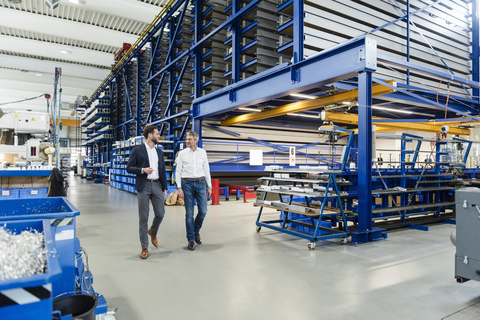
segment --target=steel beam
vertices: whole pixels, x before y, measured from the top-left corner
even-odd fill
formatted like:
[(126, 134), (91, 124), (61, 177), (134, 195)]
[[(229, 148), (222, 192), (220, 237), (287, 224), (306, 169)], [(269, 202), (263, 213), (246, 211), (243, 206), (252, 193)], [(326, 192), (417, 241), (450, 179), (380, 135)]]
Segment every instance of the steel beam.
[[(447, 110), (464, 116), (475, 120), (480, 121), (480, 118), (456, 109), (451, 107), (447, 105), (443, 105), (434, 101), (422, 97), (414, 93), (398, 88), (394, 88), (389, 84), (385, 83), (381, 80), (377, 79), (372, 80), (379, 84), (385, 84), (385, 86), (390, 87), (391, 87), (399, 92), (409, 96), (415, 97), (420, 100), (434, 107), (446, 109)], [(458, 78), (459, 77), (453, 76), (452, 75), (452, 79), (454, 77)], [(471, 80), (467, 80), (465, 81), (469, 81)], [(461, 79), (464, 80), (466, 79)]]
[(476, 88), (480, 88), (480, 84), (479, 82), (456, 76), (452, 74), (438, 71), (412, 63), (402, 60), (384, 55), (378, 53), (378, 61), (383, 62), (389, 65), (400, 67), (404, 69), (411, 69), (415, 70), (420, 73), (426, 74), (442, 80), (453, 82), (463, 85), (470, 86)]
[[(324, 120), (327, 120), (339, 123), (358, 125), (359, 123), (358, 115), (354, 114), (345, 114), (341, 112), (325, 111), (325, 116)], [(376, 117), (372, 117), (372, 122), (380, 125), (383, 127), (391, 128), (391, 130), (411, 130), (412, 128), (411, 123), (402, 121), (394, 122), (397, 119), (392, 119)], [(417, 131), (432, 132), (436, 133), (441, 131), (442, 123), (436, 124), (421, 123), (415, 122), (415, 130)], [(471, 130), (465, 129), (451, 127), (448, 132), (452, 134), (469, 135)], [(447, 125), (452, 125), (451, 123)]]
[[(290, 94), (320, 87), (330, 83), (354, 77), (362, 70), (376, 70), (377, 50), (375, 40), (367, 37), (360, 37), (299, 62), (294, 64), (283, 64), (211, 93), (194, 100), (193, 104), (199, 108), (198, 116), (202, 117), (221, 113), (241, 107), (264, 102)], [(299, 70), (301, 77), (299, 82), (292, 82), (291, 75), (291, 67)], [(229, 98), (233, 95), (237, 97), (233, 100)]]
[[(293, 113), (303, 111), (320, 108), (326, 105), (342, 103), (343, 102), (358, 99), (358, 89), (354, 89), (327, 96), (323, 96), (315, 99), (301, 101), (285, 105), (274, 109), (246, 114), (221, 121), (221, 126), (226, 126), (265, 119), (285, 115), (289, 113)], [(385, 88), (384, 86), (373, 85), (373, 89), (372, 94), (375, 96), (394, 92), (394, 90)], [(388, 83), (393, 84), (393, 80)]]

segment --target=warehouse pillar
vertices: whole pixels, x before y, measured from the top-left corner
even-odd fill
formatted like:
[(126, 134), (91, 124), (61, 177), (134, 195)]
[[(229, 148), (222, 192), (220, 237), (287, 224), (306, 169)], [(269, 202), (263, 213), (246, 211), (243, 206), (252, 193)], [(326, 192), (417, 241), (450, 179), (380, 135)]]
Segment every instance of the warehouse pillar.
[(358, 147), (358, 230), (351, 233), (353, 243), (363, 243), (373, 241), (381, 238), (381, 229), (376, 228), (372, 228), (372, 72), (365, 71), (358, 74)]
[[(472, 80), (476, 82), (480, 82), (480, 43), (479, 45), (480, 39), (480, 26), (479, 15), (478, 11), (479, 9), (477, 0), (472, 0), (472, 10), (471, 14), (472, 22), (472, 37), (471, 41), (472, 45), (472, 52), (471, 56), (472, 62)], [(473, 100), (480, 101), (479, 95), (479, 91), (480, 92), (478, 88), (472, 87)]]

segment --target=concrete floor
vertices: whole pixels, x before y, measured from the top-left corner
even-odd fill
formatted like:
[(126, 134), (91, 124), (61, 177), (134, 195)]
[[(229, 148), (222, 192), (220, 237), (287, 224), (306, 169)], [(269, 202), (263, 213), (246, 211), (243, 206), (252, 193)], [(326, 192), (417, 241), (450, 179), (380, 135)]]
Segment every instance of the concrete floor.
[(150, 244), (148, 260), (139, 259), (137, 196), (72, 176), (67, 196), (82, 214), (77, 218), (77, 236), (88, 254), (94, 289), (105, 296), (110, 307), (117, 307), (116, 320), (153, 319), (345, 319), (441, 319), (457, 311), (480, 301), (480, 283), (472, 281), (458, 285), (454, 278), (454, 248), (448, 239), (454, 225), (442, 224), (431, 226), (428, 232), (407, 229), (389, 232), (387, 240), (359, 246), (340, 245), (338, 240), (318, 242), (314, 251), (307, 250), (307, 241), (264, 228), (258, 235), (255, 230), (255, 222), (258, 211), (252, 204), (241, 201), (223, 201), (217, 206), (210, 206), (201, 234), (204, 242), (193, 252), (186, 250), (184, 207), (167, 207), (165, 218), (159, 230), (160, 248), (155, 248)]

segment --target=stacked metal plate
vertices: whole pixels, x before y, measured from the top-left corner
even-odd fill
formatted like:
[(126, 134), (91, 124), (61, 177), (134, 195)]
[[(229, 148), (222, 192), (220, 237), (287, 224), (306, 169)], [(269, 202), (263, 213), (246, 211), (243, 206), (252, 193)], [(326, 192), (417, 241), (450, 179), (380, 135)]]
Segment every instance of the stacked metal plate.
[[(403, 3), (384, 1), (376, 1), (374, 5), (366, 1), (306, 0), (304, 4), (305, 12), (304, 27), (305, 37), (305, 55), (309, 56), (361, 35), (367, 34), (376, 40), (379, 53), (402, 60), (407, 61), (442, 72), (454, 74), (463, 78), (470, 78), (470, 43), (469, 32), (471, 28), (471, 20), (469, 14), (468, 2), (451, 0), (442, 1), (441, 5), (433, 5), (420, 0), (410, 1), (410, 22), (409, 29), (410, 45), (407, 47), (407, 6)], [(408, 81), (406, 72), (379, 64), (377, 73), (380, 78), (391, 79), (414, 86), (435, 91), (439, 86), (439, 82), (423, 74), (411, 72)], [(450, 92), (463, 96), (467, 96), (466, 92), (461, 86), (451, 83)], [(446, 90), (445, 82), (441, 89)]]

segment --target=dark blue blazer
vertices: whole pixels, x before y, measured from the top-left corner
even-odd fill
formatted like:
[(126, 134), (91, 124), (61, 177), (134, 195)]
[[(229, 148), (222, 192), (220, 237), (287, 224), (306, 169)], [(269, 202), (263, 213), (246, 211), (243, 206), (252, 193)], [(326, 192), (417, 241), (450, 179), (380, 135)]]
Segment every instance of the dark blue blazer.
[[(148, 176), (146, 173), (141, 174), (141, 169), (150, 167), (147, 150), (145, 144), (143, 143), (135, 147), (130, 154), (129, 160), (127, 164), (127, 172), (132, 174), (136, 174), (136, 178), (135, 189), (139, 191), (143, 190)], [(166, 171), (164, 158), (163, 151), (155, 147), (158, 155), (158, 167), (159, 179), (162, 186), (162, 190), (168, 190), (168, 187), (166, 177)]]

